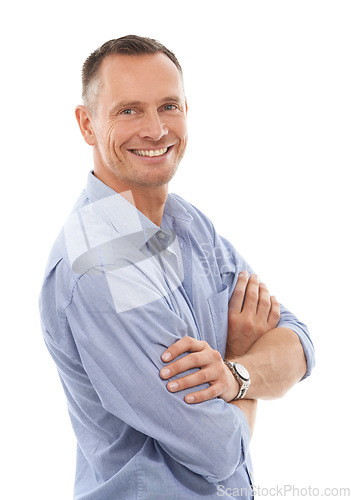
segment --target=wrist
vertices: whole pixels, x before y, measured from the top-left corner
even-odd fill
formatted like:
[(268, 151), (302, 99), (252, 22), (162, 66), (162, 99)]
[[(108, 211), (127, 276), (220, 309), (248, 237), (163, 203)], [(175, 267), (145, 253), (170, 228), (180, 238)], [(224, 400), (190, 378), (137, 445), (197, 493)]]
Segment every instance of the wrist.
[(226, 392), (221, 395), (221, 397), (224, 401), (228, 403), (233, 401), (236, 397), (240, 391), (240, 387), (238, 382), (233, 375), (228, 365), (226, 365), (228, 377), (228, 382), (229, 388)]
[(250, 374), (245, 366), (237, 362), (232, 362), (224, 358), (224, 362), (230, 371), (234, 379), (237, 383), (238, 388), (238, 392), (236, 394), (233, 399), (238, 400), (245, 398), (247, 392), (249, 388), (251, 383)]

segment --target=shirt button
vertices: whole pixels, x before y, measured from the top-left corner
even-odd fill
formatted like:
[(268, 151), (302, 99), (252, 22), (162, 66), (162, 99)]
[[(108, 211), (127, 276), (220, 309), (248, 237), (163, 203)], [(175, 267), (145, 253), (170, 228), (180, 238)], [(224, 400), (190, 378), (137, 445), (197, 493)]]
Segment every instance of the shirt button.
[(163, 240), (165, 238), (165, 234), (162, 232), (158, 232), (157, 235), (158, 238)]

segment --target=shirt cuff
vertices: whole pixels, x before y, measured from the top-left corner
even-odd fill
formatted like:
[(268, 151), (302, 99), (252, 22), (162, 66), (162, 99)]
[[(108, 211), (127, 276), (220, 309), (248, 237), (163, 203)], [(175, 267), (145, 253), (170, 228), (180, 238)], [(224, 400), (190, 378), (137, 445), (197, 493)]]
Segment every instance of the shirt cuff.
[(315, 364), (314, 348), (312, 343), (309, 337), (305, 331), (297, 325), (288, 321), (283, 321), (278, 323), (278, 327), (287, 328), (295, 332), (299, 338), (303, 348), (306, 360), (307, 365), (307, 369), (305, 374), (300, 381), (304, 380), (306, 378), (310, 375)]

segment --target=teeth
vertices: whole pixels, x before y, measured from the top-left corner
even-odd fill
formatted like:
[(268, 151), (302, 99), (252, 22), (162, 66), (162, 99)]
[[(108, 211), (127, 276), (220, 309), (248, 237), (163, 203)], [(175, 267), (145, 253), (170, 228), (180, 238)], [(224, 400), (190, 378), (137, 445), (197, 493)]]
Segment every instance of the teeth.
[(152, 150), (132, 150), (132, 152), (140, 156), (145, 156), (149, 157), (160, 156), (166, 153), (168, 149), (169, 148), (162, 148), (164, 149)]

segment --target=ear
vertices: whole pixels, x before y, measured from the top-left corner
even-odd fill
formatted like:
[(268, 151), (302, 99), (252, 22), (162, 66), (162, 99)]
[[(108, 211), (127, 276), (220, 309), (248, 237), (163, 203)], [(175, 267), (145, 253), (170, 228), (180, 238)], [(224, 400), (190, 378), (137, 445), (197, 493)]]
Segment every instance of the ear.
[(188, 112), (188, 106), (187, 99), (185, 99), (185, 106), (186, 116)]
[(85, 106), (80, 105), (75, 108), (75, 115), (81, 132), (84, 139), (88, 144), (92, 146), (96, 144), (96, 139), (93, 127), (93, 124), (91, 115)]

